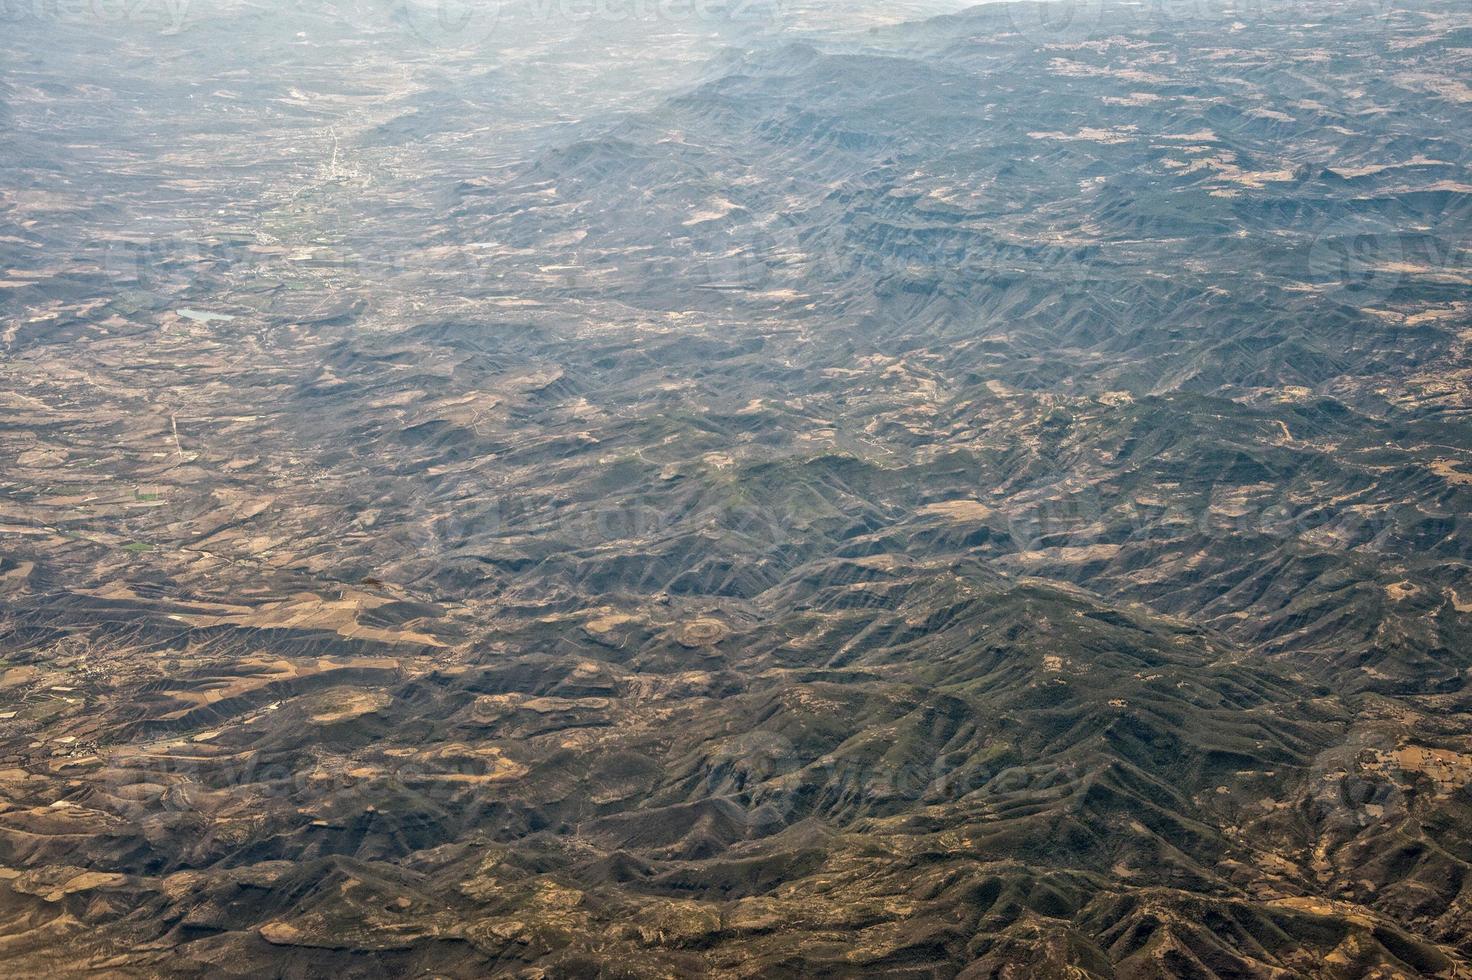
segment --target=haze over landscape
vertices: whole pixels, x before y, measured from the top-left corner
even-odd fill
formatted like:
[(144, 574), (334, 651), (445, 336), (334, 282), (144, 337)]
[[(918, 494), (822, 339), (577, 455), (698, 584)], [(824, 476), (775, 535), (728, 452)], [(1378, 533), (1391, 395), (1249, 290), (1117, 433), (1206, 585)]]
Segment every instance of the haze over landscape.
[(0, 1), (0, 975), (60, 977), (1450, 977), (1472, 971), (1472, 8), (1453, 0), (1069, 0), (975, 5), (937, 0), (358, 0), (301, 5), (268, 0)]

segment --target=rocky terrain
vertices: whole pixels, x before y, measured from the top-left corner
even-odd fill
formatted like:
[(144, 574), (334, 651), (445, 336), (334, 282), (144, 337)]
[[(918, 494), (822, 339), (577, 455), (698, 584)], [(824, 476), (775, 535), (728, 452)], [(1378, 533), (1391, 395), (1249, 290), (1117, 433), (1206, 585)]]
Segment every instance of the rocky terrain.
[(213, 4), (12, 5), (0, 29), (0, 971), (15, 976), (1031, 977), (1407, 977), (1472, 975), (1472, 10), (1450, 0), (945, 6), (793, 3)]

